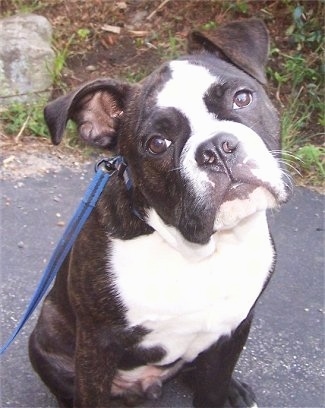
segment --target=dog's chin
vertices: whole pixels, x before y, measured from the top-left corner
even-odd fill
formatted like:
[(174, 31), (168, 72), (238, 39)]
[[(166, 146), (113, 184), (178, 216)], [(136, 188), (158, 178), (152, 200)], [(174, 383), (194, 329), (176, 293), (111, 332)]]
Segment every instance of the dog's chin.
[(232, 229), (249, 217), (257, 213), (268, 209), (278, 207), (278, 200), (275, 193), (269, 189), (263, 186), (259, 186), (257, 187), (252, 185), (239, 183), (231, 186), (227, 191), (217, 213), (214, 225), (214, 231), (220, 231)]
[(193, 262), (198, 262), (210, 256), (215, 250), (215, 243), (211, 235), (204, 244), (197, 243), (192, 240), (187, 239), (178, 229), (170, 225), (167, 225), (153, 208), (147, 210), (146, 222), (160, 235), (163, 240), (180, 253), (183, 257), (192, 261)]

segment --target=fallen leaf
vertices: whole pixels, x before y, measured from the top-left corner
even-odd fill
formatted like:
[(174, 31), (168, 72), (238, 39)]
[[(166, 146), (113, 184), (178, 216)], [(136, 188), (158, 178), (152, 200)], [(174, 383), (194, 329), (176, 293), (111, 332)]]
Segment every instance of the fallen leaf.
[(136, 37), (146, 37), (144, 36), (148, 35), (148, 31), (143, 31), (129, 30), (128, 32), (132, 35)]
[(110, 32), (116, 34), (120, 34), (121, 32), (121, 27), (117, 26), (114, 26), (106, 24), (101, 27), (102, 30)]

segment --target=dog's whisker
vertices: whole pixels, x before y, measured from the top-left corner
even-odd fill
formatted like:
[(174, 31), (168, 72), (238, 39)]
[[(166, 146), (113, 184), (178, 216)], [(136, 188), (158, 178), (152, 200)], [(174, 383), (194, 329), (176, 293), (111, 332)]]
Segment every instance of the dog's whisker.
[(278, 162), (283, 164), (287, 167), (292, 170), (301, 177), (302, 177), (302, 175), (298, 168), (292, 164), (292, 162), (285, 160), (279, 159), (281, 160), (277, 160), (280, 161)]
[(283, 171), (283, 175), (286, 181), (284, 181), (285, 184), (289, 191), (292, 193), (294, 188), (294, 183), (292, 178), (288, 173), (284, 172)]
[(283, 176), (283, 180), (285, 185), (292, 194), (294, 187), (294, 183), (293, 178), (286, 170), (282, 169), (281, 168), (281, 172)]
[(284, 160), (295, 162), (296, 161), (303, 162), (303, 160), (298, 156), (288, 151), (282, 150), (272, 150), (271, 152), (273, 156), (279, 159), (276, 155), (280, 155), (280, 158)]
[(181, 167), (177, 167), (170, 169), (168, 172), (180, 171), (181, 169)]

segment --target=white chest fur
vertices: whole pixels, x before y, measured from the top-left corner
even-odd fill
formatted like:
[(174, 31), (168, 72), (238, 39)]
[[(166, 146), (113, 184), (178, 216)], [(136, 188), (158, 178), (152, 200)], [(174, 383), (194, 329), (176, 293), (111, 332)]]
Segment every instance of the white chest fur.
[(260, 292), (267, 277), (273, 261), (273, 250), (269, 236), (265, 212), (260, 212), (248, 218), (233, 230), (216, 233), (214, 237), (216, 250), (212, 254), (197, 262), (187, 258), (166, 242), (158, 232), (127, 241), (113, 240), (110, 264), (116, 277), (116, 286), (127, 309), (127, 318), (131, 326), (141, 325), (151, 330), (142, 343), (143, 347), (162, 346), (166, 351), (166, 357), (159, 363), (168, 364), (180, 358), (190, 362), (202, 351), (214, 343), (220, 336), (229, 334), (245, 318)]

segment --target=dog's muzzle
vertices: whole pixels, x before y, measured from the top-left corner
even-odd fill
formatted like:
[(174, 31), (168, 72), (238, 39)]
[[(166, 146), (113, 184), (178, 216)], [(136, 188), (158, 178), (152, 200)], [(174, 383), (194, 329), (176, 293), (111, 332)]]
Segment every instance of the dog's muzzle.
[(195, 159), (199, 167), (204, 168), (211, 171), (227, 173), (231, 178), (231, 170), (237, 156), (237, 151), (239, 146), (239, 142), (236, 136), (226, 133), (221, 133), (216, 135), (212, 138), (200, 144), (197, 149), (195, 155)]

